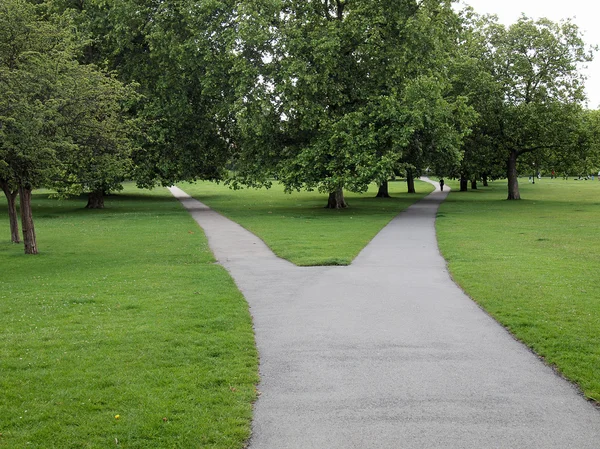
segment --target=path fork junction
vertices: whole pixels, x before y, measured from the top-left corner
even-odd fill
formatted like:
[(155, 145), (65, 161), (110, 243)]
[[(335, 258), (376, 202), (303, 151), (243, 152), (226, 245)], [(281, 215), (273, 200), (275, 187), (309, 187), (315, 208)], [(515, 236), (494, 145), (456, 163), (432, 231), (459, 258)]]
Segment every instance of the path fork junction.
[(436, 211), (448, 193), (437, 190), (398, 215), (365, 247), (351, 265), (342, 267), (298, 267), (278, 257), (256, 236), (173, 186), (170, 192), (182, 202), (205, 232), (216, 259), (227, 269), (250, 305), (260, 359), (261, 395), (255, 405), (250, 449), (453, 449), (526, 449), (600, 449), (600, 411), (477, 306), (452, 281), (438, 249), (434, 227)]

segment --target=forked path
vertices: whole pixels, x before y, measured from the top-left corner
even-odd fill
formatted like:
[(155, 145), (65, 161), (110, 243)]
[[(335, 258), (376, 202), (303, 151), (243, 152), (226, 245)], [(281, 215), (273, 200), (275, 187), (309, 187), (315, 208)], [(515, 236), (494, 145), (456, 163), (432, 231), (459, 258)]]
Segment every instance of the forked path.
[(439, 255), (434, 228), (436, 210), (447, 194), (438, 190), (401, 213), (375, 237), (350, 266), (301, 268), (276, 257), (259, 238), (193, 199), (175, 187), (170, 191), (179, 198), (204, 230), (217, 260), (228, 269), (250, 305), (260, 357), (261, 395), (255, 406), (251, 449), (430, 449), (434, 448), (513, 449), (596, 449), (600, 447), (600, 412), (575, 390), (473, 303), (449, 278), (444, 259)]

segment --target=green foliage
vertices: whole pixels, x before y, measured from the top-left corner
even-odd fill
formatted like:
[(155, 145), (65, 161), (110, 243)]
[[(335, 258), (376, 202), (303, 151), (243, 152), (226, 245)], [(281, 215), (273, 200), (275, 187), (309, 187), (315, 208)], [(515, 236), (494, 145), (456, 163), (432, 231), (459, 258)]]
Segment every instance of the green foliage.
[(82, 9), (79, 2), (66, 2), (59, 6), (73, 14), (87, 38), (88, 43), (83, 52), (82, 59), (101, 65), (116, 73), (121, 81), (128, 83), (138, 82), (143, 98), (136, 106), (136, 113), (144, 132), (144, 139), (132, 154), (134, 169), (133, 176), (141, 186), (170, 185), (179, 180), (219, 179), (227, 162), (232, 142), (232, 125), (231, 108), (233, 92), (230, 79), (235, 76), (232, 48), (236, 39), (234, 1), (219, 2), (209, 1), (150, 2), (143, 0), (88, 1)]
[(366, 194), (348, 194), (347, 200), (351, 208), (333, 211), (324, 209), (325, 197), (321, 194), (304, 191), (287, 194), (283, 192), (284, 188), (279, 183), (270, 189), (255, 189), (240, 191), (233, 191), (224, 186), (206, 182), (202, 183), (180, 185), (186, 192), (258, 235), (279, 256), (301, 266), (320, 265), (347, 265), (354, 259), (366, 244), (393, 218), (401, 211), (432, 191), (431, 184), (416, 181), (417, 195), (406, 195), (405, 182), (389, 182), (392, 198), (382, 199), (374, 197), (378, 189), (372, 185)]
[(268, 184), (270, 176), (277, 176), (287, 190), (314, 188), (326, 193), (345, 188), (358, 192), (365, 191), (371, 182), (390, 178), (401, 163), (418, 159), (422, 165), (447, 160), (455, 162), (460, 159), (459, 146), (471, 117), (463, 98), (448, 96), (449, 85), (444, 81), (444, 72), (457, 31), (457, 20), (448, 2), (429, 0), (423, 2), (403, 1), (310, 2), (288, 0), (270, 3), (268, 11), (251, 3), (239, 27), (264, 29), (259, 35), (263, 43), (249, 42), (246, 47), (259, 47), (258, 56), (254, 52), (240, 53), (245, 75), (240, 82), (242, 92), (237, 116), (242, 144), (235, 156), (236, 182), (251, 185)]
[(117, 80), (102, 73), (90, 65), (80, 65), (75, 59), (76, 50), (67, 18), (53, 16), (49, 19), (40, 18), (38, 8), (23, 0), (10, 0), (3, 3), (0, 11), (0, 86), (5, 94), (0, 99), (0, 177), (30, 188), (53, 183), (62, 190), (71, 193), (101, 189), (107, 190), (116, 189), (126, 173), (132, 123), (125, 112), (127, 103), (131, 103), (133, 92)]
[(56, 153), (65, 147), (65, 142), (56, 137), (56, 123), (60, 114), (61, 100), (57, 93), (63, 80), (61, 70), (68, 61), (70, 49), (68, 35), (56, 24), (38, 19), (35, 7), (24, 0), (7, 0), (0, 5), (0, 88), (3, 93), (0, 99), (0, 177), (16, 185), (29, 188), (40, 186), (56, 173), (58, 160)]
[(71, 150), (61, 156), (62, 169), (50, 185), (62, 194), (75, 194), (97, 192), (101, 194), (122, 189), (121, 183), (131, 172), (131, 153), (135, 146), (135, 140), (139, 133), (137, 123), (131, 116), (128, 110), (137, 97), (132, 87), (124, 85), (113, 77), (100, 72), (93, 66), (73, 63), (68, 67), (72, 74), (69, 78), (70, 83), (64, 86), (65, 101), (61, 109), (60, 131), (71, 144)]
[[(0, 99), (0, 184), (7, 195), (18, 188), (21, 192), (21, 211), (26, 254), (37, 254), (36, 238), (28, 199), (31, 189), (54, 184), (64, 192), (98, 191), (102, 192), (117, 188), (125, 175), (130, 144), (126, 131), (131, 121), (122, 113), (128, 92), (117, 80), (107, 77), (91, 65), (80, 65), (76, 59), (76, 47), (69, 17), (50, 14), (43, 3), (40, 7), (23, 0), (8, 0), (0, 5), (0, 88), (4, 93)], [(14, 224), (15, 212), (11, 207), (11, 219)]]
[(551, 154), (546, 158), (541, 161), (538, 165), (545, 169), (546, 173), (553, 171), (557, 174), (567, 177), (570, 176), (586, 176), (592, 174), (597, 174), (600, 169), (600, 111), (594, 110), (586, 110), (581, 113), (579, 137), (573, 149), (569, 152), (557, 153)]
[(579, 70), (580, 64), (591, 60), (593, 54), (586, 47), (576, 26), (569, 21), (555, 23), (545, 19), (535, 21), (524, 16), (508, 28), (500, 24), (494, 16), (480, 17), (468, 12), (463, 47), (465, 64), (456, 76), (459, 88), (469, 93), (471, 102), (480, 115), (467, 146), (467, 156), (461, 170), (469, 175), (494, 174), (500, 161), (506, 161), (508, 167), (509, 199), (520, 199), (516, 177), (518, 157), (529, 167), (552, 154), (569, 152), (576, 148), (580, 134), (584, 79)]
[[(1, 275), (0, 280), (0, 313), (4, 319), (0, 331), (0, 430), (0, 447), (63, 448), (79, 447), (94, 448), (120, 447), (137, 448), (242, 448), (250, 433), (252, 403), (256, 397), (257, 358), (248, 306), (224, 269), (215, 264), (202, 231), (167, 191), (143, 192), (129, 186), (123, 194), (110, 196), (105, 210), (91, 211), (81, 208), (78, 200), (48, 200), (48, 193), (34, 193), (34, 207), (44, 248), (38, 257), (23, 257), (18, 247), (5, 241), (0, 244)], [(0, 222), (0, 235), (6, 234), (7, 223)], [(0, 211), (4, 212), (6, 203), (0, 199)]]
[(510, 331), (568, 378), (579, 385), (588, 397), (600, 402), (600, 298), (597, 293), (598, 267), (600, 263), (600, 242), (596, 236), (600, 216), (599, 202), (600, 181), (566, 181), (543, 178), (534, 185), (525, 183), (521, 188), (528, 199), (520, 202), (499, 201), (506, 187), (504, 182), (494, 182), (488, 188), (466, 193), (452, 193), (440, 208), (436, 225), (440, 247), (454, 278), (464, 290)]

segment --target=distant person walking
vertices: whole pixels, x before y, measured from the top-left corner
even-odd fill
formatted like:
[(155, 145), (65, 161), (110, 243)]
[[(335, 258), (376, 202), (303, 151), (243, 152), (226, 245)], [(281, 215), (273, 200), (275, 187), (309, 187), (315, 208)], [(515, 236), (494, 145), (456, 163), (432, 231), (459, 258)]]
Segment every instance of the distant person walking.
[(444, 180), (442, 179), (441, 178), (439, 182), (440, 186), (440, 190), (443, 191), (444, 189)]

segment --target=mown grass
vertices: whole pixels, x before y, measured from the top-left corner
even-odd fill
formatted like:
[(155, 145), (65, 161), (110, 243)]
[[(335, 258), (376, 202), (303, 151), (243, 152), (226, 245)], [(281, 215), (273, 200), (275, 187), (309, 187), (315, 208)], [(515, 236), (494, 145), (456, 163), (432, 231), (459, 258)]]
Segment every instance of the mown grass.
[(165, 190), (146, 192), (131, 188), (108, 199), (105, 210), (85, 211), (83, 199), (64, 201), (48, 199), (46, 194), (34, 194), (34, 214), (40, 252), (38, 256), (24, 256), (22, 246), (10, 244), (5, 202), (0, 203), (0, 306), (0, 447), (13, 448), (241, 448), (249, 436), (252, 404), (256, 396), (257, 358), (248, 306), (224, 269), (214, 263), (204, 235), (186, 211)]
[(384, 199), (376, 198), (377, 188), (373, 185), (366, 194), (345, 193), (348, 209), (330, 210), (324, 208), (327, 202), (327, 195), (316, 192), (297, 192), (285, 194), (281, 185), (276, 184), (270, 189), (250, 189), (235, 191), (225, 186), (207, 182), (179, 184), (182, 189), (200, 201), (240, 224), (257, 235), (279, 256), (301, 266), (322, 265), (347, 265), (355, 258), (363, 247), (397, 214), (432, 191), (434, 186), (423, 182), (416, 181), (417, 194), (406, 194), (406, 182), (389, 182), (391, 198)]
[(438, 241), (453, 276), (466, 292), (518, 338), (525, 343), (568, 378), (578, 384), (588, 398), (600, 401), (600, 240), (599, 235), (600, 211), (600, 181), (570, 181), (543, 179), (532, 185), (521, 179), (522, 201), (506, 201), (506, 183), (497, 181), (487, 188), (461, 193), (455, 183), (450, 183), (454, 190), (440, 208), (437, 221)]

